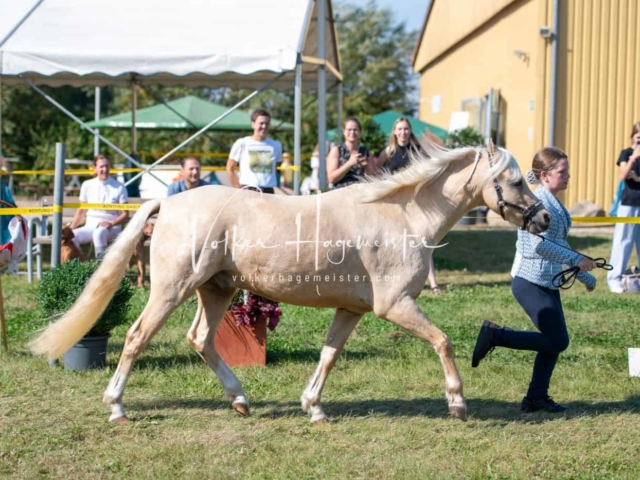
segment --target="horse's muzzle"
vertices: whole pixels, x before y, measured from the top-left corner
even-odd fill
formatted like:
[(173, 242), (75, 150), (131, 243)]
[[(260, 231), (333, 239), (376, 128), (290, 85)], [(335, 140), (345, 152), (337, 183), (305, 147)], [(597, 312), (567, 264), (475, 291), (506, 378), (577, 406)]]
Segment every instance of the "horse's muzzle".
[(528, 223), (526, 230), (534, 234), (538, 234), (542, 233), (548, 229), (550, 225), (551, 219), (551, 214), (545, 210), (541, 209), (533, 215)]

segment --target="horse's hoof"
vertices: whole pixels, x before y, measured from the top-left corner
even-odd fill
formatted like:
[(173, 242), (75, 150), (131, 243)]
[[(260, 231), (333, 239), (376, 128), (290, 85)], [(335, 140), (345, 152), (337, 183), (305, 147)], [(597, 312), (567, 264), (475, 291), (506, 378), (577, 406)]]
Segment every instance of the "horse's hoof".
[(466, 406), (450, 406), (449, 409), (449, 414), (463, 421), (467, 421), (467, 411)]
[(250, 410), (248, 405), (243, 403), (234, 403), (233, 405), (232, 403), (232, 408), (243, 416), (249, 416), (250, 414)]
[(311, 423), (316, 424), (324, 424), (329, 423), (329, 421), (327, 417), (323, 412), (320, 413), (318, 413), (311, 416)]
[(130, 420), (125, 416), (121, 417), (119, 417), (113, 420), (110, 421), (113, 423), (115, 423), (119, 425), (126, 425), (130, 423)]

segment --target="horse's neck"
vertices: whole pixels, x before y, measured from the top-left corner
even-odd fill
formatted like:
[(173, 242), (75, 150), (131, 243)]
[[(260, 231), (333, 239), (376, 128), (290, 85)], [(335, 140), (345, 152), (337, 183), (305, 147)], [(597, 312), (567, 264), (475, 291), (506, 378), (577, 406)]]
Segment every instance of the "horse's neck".
[[(422, 214), (414, 214), (415, 225), (426, 233), (425, 237), (430, 237), (438, 241), (471, 209), (482, 204), (480, 192), (473, 181), (464, 186), (470, 174), (472, 166), (465, 162), (458, 165), (454, 165), (438, 179), (420, 189), (414, 200), (415, 209), (420, 210)], [(474, 181), (485, 172), (475, 172)]]

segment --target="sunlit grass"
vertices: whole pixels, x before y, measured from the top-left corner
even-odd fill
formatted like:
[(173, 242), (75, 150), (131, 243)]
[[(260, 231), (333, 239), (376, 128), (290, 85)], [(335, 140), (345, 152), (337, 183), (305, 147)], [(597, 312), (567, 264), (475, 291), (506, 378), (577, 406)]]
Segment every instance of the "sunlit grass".
[[(360, 322), (327, 383), (322, 400), (332, 423), (312, 426), (299, 407), (299, 396), (315, 368), (333, 311), (286, 306), (279, 328), (268, 337), (268, 367), (235, 369), (252, 403), (252, 417), (241, 418), (228, 407), (217, 379), (186, 342), (185, 335), (196, 309), (190, 301), (176, 312), (137, 362), (125, 392), (125, 407), (133, 423), (124, 427), (107, 423), (108, 413), (99, 400), (119, 359), (126, 326), (114, 331), (106, 369), (79, 373), (49, 368), (45, 361), (29, 356), (24, 345), (32, 330), (42, 325), (34, 306), (34, 290), (20, 278), (3, 277), (12, 352), (0, 356), (0, 476), (16, 478), (316, 478), (640, 478), (640, 463), (637, 452), (640, 441), (640, 379), (628, 377), (627, 347), (640, 347), (637, 297), (612, 295), (603, 286), (604, 272), (597, 272), (601, 285), (592, 295), (577, 285), (562, 295), (572, 344), (562, 355), (552, 382), (551, 395), (571, 408), (569, 415), (521, 414), (518, 406), (528, 384), (533, 358), (531, 353), (498, 349), (477, 369), (470, 368), (470, 357), (480, 321), (486, 317), (515, 328), (533, 328), (511, 295), (508, 276), (515, 240), (515, 232), (453, 232), (435, 256), (439, 282), (445, 287), (443, 296), (433, 297), (427, 288), (419, 303), (428, 317), (452, 338), (471, 417), (466, 424), (447, 416), (442, 368), (433, 348), (370, 314)], [(574, 246), (593, 256), (609, 256), (610, 238), (589, 236), (571, 239)], [(139, 292), (134, 300), (131, 322), (144, 306), (148, 292)]]

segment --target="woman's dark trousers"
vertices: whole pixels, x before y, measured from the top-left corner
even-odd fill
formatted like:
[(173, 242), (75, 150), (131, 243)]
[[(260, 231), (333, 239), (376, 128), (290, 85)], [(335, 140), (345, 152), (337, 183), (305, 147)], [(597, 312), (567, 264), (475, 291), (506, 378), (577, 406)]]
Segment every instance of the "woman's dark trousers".
[(539, 332), (531, 331), (516, 331), (506, 327), (497, 329), (495, 336), (495, 345), (518, 350), (528, 350), (538, 352), (535, 360), (532, 378), (527, 395), (531, 399), (541, 399), (547, 396), (550, 382), (559, 354), (569, 346), (569, 339), (559, 291), (541, 287), (519, 277), (514, 277), (512, 281), (512, 293), (528, 315)]

